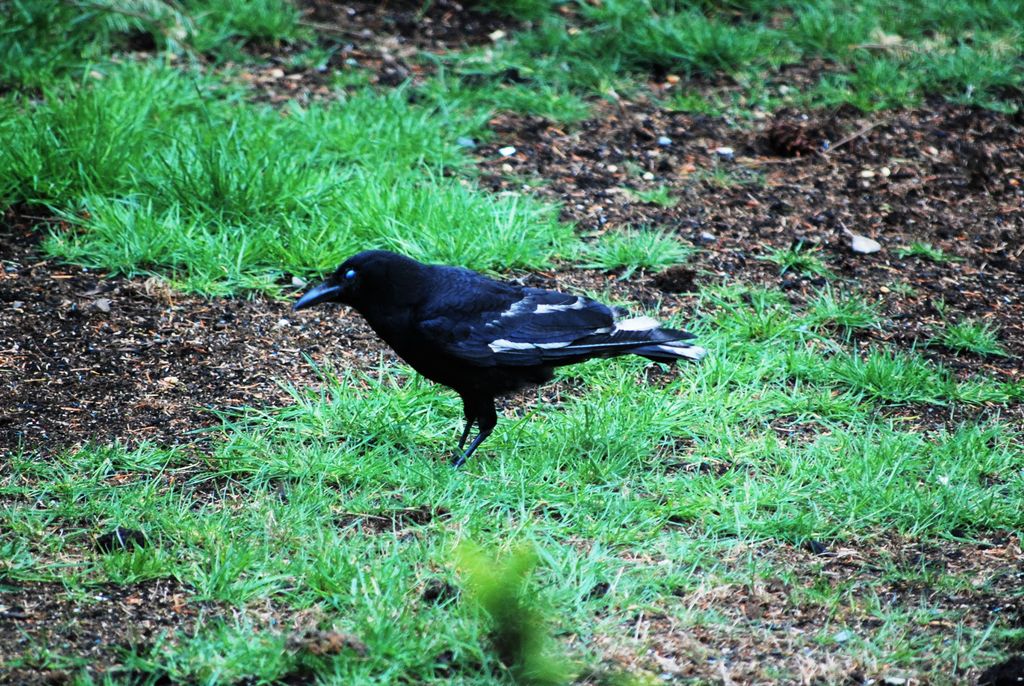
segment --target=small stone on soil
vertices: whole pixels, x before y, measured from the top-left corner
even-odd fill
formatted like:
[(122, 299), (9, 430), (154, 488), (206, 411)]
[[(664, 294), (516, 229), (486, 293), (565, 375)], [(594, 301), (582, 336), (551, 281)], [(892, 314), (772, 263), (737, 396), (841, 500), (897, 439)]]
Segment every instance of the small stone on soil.
[(498, 150), (499, 154), (505, 157), (513, 156), (516, 152), (516, 148), (513, 146), (505, 146)]
[(863, 254), (872, 254), (880, 251), (882, 246), (878, 241), (858, 234), (850, 234), (851, 242), (851, 247), (853, 252)]
[(850, 640), (856, 636), (852, 632), (844, 629), (838, 632), (833, 636), (833, 640), (839, 643), (844, 643)]

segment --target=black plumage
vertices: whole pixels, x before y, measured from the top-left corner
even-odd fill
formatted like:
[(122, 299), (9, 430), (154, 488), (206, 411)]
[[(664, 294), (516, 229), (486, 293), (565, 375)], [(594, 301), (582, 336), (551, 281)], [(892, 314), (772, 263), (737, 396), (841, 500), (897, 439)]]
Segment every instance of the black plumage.
[(694, 335), (684, 331), (661, 328), (655, 320), (644, 317), (615, 321), (615, 311), (589, 298), (500, 282), (463, 268), (424, 264), (388, 251), (365, 251), (346, 260), (326, 281), (303, 295), (293, 308), (297, 310), (330, 301), (351, 305), (398, 355), (425, 377), (454, 389), (463, 399), (466, 426), (458, 446), (461, 451), (474, 424), (479, 425), (479, 434), (453, 464), (460, 466), (492, 431), (497, 422), (494, 397), (551, 379), (554, 367), (580, 362), (591, 358), (635, 354), (664, 363), (681, 359), (700, 360), (705, 350), (688, 342)]

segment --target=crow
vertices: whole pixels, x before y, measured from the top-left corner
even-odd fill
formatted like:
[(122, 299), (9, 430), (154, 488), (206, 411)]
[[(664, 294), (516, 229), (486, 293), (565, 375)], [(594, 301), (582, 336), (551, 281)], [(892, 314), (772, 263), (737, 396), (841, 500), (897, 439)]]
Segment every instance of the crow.
[[(298, 310), (330, 301), (352, 306), (402, 359), (426, 378), (454, 389), (462, 399), (466, 424), (453, 465), (459, 468), (491, 433), (498, 422), (494, 398), (530, 385), (540, 384), (552, 378), (554, 367), (582, 362), (592, 358), (634, 354), (667, 364), (679, 359), (700, 360), (707, 351), (686, 341), (696, 337), (685, 331), (662, 328), (656, 320), (645, 316), (615, 321), (616, 310), (589, 298), (497, 281), (465, 268), (425, 264), (389, 251), (369, 250), (347, 258), (327, 280), (305, 293), (292, 307)], [(465, 452), (461, 452), (475, 423), (480, 431)]]

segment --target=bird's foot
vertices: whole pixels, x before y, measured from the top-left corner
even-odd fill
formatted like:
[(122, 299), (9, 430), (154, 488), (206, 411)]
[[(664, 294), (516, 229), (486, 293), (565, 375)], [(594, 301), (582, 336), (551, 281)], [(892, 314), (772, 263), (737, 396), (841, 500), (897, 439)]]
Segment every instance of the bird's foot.
[(456, 469), (463, 465), (468, 457), (468, 453), (457, 452), (453, 457), (451, 463), (452, 467)]

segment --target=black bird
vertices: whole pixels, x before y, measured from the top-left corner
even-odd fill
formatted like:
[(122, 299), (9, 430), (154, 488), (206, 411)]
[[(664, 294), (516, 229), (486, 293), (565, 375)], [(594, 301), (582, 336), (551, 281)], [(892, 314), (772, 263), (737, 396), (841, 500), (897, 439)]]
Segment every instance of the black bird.
[(463, 399), (466, 426), (458, 445), (461, 452), (475, 422), (479, 424), (479, 434), (453, 464), (458, 468), (491, 433), (497, 422), (494, 398), (529, 385), (543, 383), (552, 377), (554, 367), (577, 363), (591, 358), (635, 354), (660, 362), (671, 362), (683, 358), (696, 361), (704, 357), (705, 349), (685, 342), (695, 337), (688, 332), (661, 328), (656, 320), (644, 316), (615, 322), (615, 312), (605, 305), (585, 297), (500, 282), (464, 268), (424, 264), (393, 252), (370, 250), (351, 256), (324, 282), (303, 295), (293, 306), (297, 310), (326, 302), (338, 302), (355, 308), (376, 332), (404, 360), (426, 378), (454, 389)]

